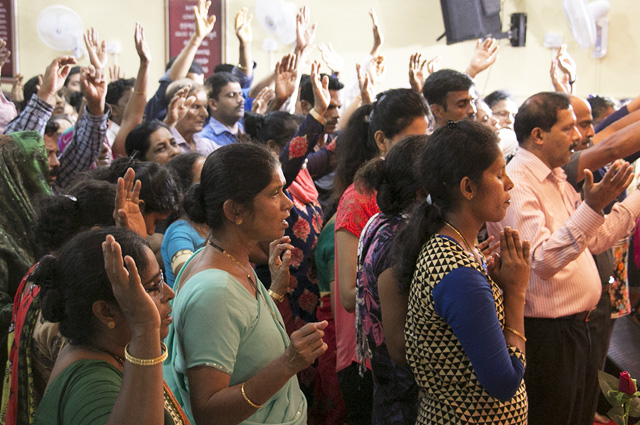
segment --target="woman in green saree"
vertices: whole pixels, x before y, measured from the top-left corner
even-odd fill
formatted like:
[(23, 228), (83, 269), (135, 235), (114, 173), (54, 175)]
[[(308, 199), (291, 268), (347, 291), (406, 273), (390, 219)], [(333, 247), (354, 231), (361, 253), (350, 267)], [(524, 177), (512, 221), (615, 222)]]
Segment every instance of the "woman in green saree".
[(55, 256), (43, 256), (33, 274), (34, 280), (41, 285), (42, 314), (49, 322), (60, 322), (60, 331), (70, 342), (58, 355), (47, 389), (35, 415), (34, 424), (184, 424), (188, 422), (175, 400), (164, 384), (162, 373), (162, 362), (166, 357), (166, 347), (160, 341), (167, 336), (171, 310), (169, 302), (174, 296), (173, 290), (164, 283), (163, 275), (153, 254), (144, 239), (127, 229), (112, 227), (82, 232), (64, 245)]

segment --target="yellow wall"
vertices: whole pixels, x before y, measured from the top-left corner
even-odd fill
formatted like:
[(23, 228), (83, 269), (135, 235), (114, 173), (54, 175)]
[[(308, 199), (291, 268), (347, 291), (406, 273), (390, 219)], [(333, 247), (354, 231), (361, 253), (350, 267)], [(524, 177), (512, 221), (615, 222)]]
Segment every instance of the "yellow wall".
[[(478, 75), (477, 88), (484, 95), (495, 89), (508, 88), (520, 99), (538, 91), (551, 89), (549, 78), (549, 62), (553, 53), (542, 45), (544, 33), (550, 32), (563, 34), (568, 50), (578, 64), (578, 94), (598, 93), (620, 97), (637, 96), (640, 92), (640, 80), (637, 76), (640, 65), (640, 35), (630, 27), (640, 16), (640, 4), (633, 0), (615, 0), (611, 2), (609, 44), (608, 55), (602, 60), (592, 59), (590, 51), (581, 49), (570, 34), (563, 14), (560, 0), (504, 0), (503, 26), (509, 21), (508, 15), (513, 12), (528, 13), (527, 47), (513, 49), (506, 40), (501, 41), (500, 59), (491, 71)], [(345, 60), (345, 80), (349, 77), (356, 61), (361, 61), (370, 49), (372, 41), (370, 20), (366, 10), (372, 6), (376, 9), (385, 35), (384, 54), (387, 60), (387, 78), (381, 88), (408, 86), (407, 69), (409, 55), (416, 50), (428, 56), (440, 55), (444, 66), (464, 70), (475, 45), (472, 41), (449, 46), (435, 40), (444, 30), (439, 1), (397, 0), (325, 0), (321, 2), (310, 2), (312, 21), (318, 22), (317, 42), (331, 42)], [(164, 33), (165, 0), (59, 0), (58, 4), (69, 6), (82, 16), (86, 27), (95, 26), (109, 42), (119, 42), (123, 49), (118, 61), (129, 76), (136, 76), (137, 60), (133, 43), (133, 27), (137, 20), (144, 25), (154, 59), (151, 74), (153, 82), (162, 74), (165, 58)], [(41, 72), (57, 53), (49, 49), (40, 41), (35, 32), (35, 21), (39, 10), (51, 4), (51, 0), (20, 0), (18, 6), (19, 67), (26, 78)], [(227, 0), (227, 62), (237, 62), (237, 42), (233, 29), (233, 16), (245, 4), (253, 11), (257, 0)], [(266, 33), (254, 18), (254, 58), (258, 63), (257, 78), (270, 71), (269, 55), (261, 49)], [(272, 58), (272, 64), (290, 48), (281, 45)], [(294, 0), (294, 5), (301, 6), (306, 2)], [(317, 49), (311, 58), (320, 58)]]
[[(157, 80), (164, 70), (165, 57), (164, 27), (165, 5), (164, 0), (143, 0), (139, 1), (109, 0), (44, 0), (18, 0), (18, 34), (19, 70), (27, 79), (43, 71), (53, 58), (59, 55), (70, 54), (51, 50), (41, 41), (36, 32), (36, 22), (38, 14), (42, 9), (53, 4), (60, 4), (71, 8), (82, 17), (85, 28), (95, 27), (99, 31), (100, 39), (120, 43), (121, 53), (118, 58), (118, 62), (126, 73), (127, 77), (133, 77), (137, 74), (138, 62), (134, 41), (134, 27), (136, 22), (140, 22), (145, 28), (145, 35), (152, 52), (152, 63), (151, 72), (152, 80)], [(89, 63), (86, 55), (78, 61), (82, 66)], [(113, 64), (112, 57), (109, 57), (109, 65)]]

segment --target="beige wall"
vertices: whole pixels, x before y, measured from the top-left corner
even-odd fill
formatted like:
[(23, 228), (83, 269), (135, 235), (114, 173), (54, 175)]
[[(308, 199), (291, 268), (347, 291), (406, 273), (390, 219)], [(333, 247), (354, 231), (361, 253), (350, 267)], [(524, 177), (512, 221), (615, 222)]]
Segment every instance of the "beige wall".
[[(633, 0), (613, 0), (610, 13), (609, 52), (603, 60), (592, 59), (590, 51), (581, 49), (570, 34), (563, 14), (560, 0), (505, 0), (503, 24), (507, 24), (511, 12), (524, 12), (528, 14), (527, 47), (513, 49), (505, 39), (501, 41), (500, 58), (492, 70), (477, 77), (478, 90), (485, 94), (495, 89), (508, 88), (521, 100), (534, 92), (550, 89), (549, 62), (553, 52), (541, 45), (546, 32), (561, 33), (578, 65), (578, 94), (583, 95), (596, 92), (617, 97), (635, 96), (640, 93), (640, 80), (637, 76), (640, 68), (640, 34), (630, 28), (640, 17), (640, 4)], [(407, 69), (409, 55), (416, 50), (428, 56), (440, 55), (444, 66), (461, 70), (465, 68), (474, 47), (472, 41), (449, 46), (435, 40), (444, 30), (439, 2), (435, 0), (422, 1), (412, 0), (325, 0), (321, 2), (310, 2), (312, 21), (318, 22), (317, 42), (331, 42), (345, 60), (345, 79), (348, 79), (356, 61), (363, 61), (372, 44), (371, 26), (367, 11), (372, 6), (376, 9), (385, 35), (384, 54), (387, 60), (387, 78), (381, 88), (408, 86)], [(56, 3), (72, 7), (83, 19), (86, 27), (95, 26), (109, 42), (119, 42), (123, 48), (118, 61), (130, 77), (137, 71), (137, 58), (133, 44), (133, 28), (136, 20), (144, 24), (153, 55), (152, 80), (156, 80), (162, 73), (165, 58), (164, 47), (164, 0), (61, 0)], [(35, 34), (35, 20), (39, 10), (51, 4), (51, 0), (20, 0), (18, 4), (19, 67), (26, 78), (42, 71), (57, 53), (48, 49)], [(237, 42), (233, 29), (233, 16), (244, 4), (254, 11), (256, 0), (227, 0), (227, 62), (237, 62)], [(257, 78), (269, 72), (270, 56), (261, 49), (266, 34), (254, 18), (254, 58), (258, 63)], [(281, 45), (272, 58), (273, 63), (290, 48)], [(305, 1), (293, 0), (294, 5), (301, 6)], [(311, 58), (320, 58), (317, 49)]]

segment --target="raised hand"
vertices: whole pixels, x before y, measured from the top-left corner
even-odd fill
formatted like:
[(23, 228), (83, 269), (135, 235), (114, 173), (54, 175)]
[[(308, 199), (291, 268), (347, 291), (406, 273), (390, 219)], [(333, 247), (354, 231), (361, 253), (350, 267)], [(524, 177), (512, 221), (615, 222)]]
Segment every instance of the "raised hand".
[(196, 24), (196, 30), (194, 34), (195, 39), (194, 41), (199, 45), (203, 41), (206, 36), (210, 34), (214, 27), (216, 20), (216, 16), (214, 15), (209, 16), (209, 9), (212, 1), (198, 0), (198, 5), (193, 7)]
[(497, 40), (493, 38), (488, 38), (484, 40), (478, 39), (474, 52), (467, 68), (466, 72), (471, 78), (475, 78), (475, 76), (489, 67), (497, 60), (499, 48)]
[(488, 271), (493, 280), (499, 285), (504, 292), (505, 297), (516, 297), (524, 301), (525, 294), (528, 283), (530, 266), (530, 245), (529, 241), (520, 241), (518, 230), (513, 230), (506, 226), (500, 234), (500, 253), (493, 255), (492, 259), (488, 263)]
[(185, 116), (196, 99), (195, 96), (188, 96), (191, 86), (192, 85), (188, 85), (177, 91), (171, 100), (167, 109), (167, 114), (164, 121), (168, 126), (172, 127)]
[(277, 295), (283, 295), (287, 293), (289, 289), (290, 275), (290, 271), (289, 267), (291, 260), (291, 253), (294, 248), (290, 243), (290, 237), (286, 236), (271, 242), (269, 246), (269, 258), (268, 262), (271, 278), (271, 288)]
[(633, 167), (627, 162), (623, 160), (617, 160), (611, 166), (599, 183), (594, 184), (593, 175), (589, 169), (584, 170), (585, 177), (584, 184), (584, 200), (592, 209), (599, 213), (608, 205), (616, 199), (618, 195), (628, 187), (634, 178)]
[(106, 273), (112, 286), (114, 296), (132, 331), (159, 332), (161, 321), (159, 312), (154, 302), (150, 296), (144, 289), (136, 264), (132, 257), (126, 256), (123, 260), (121, 247), (112, 235), (108, 235), (102, 245), (103, 255)]
[(322, 322), (308, 323), (304, 326), (291, 334), (291, 341), (284, 354), (286, 367), (292, 375), (304, 369), (313, 363), (317, 357), (323, 354), (327, 349), (327, 344), (323, 342), (324, 330), (328, 324), (327, 320)]
[(566, 50), (566, 45), (563, 44), (554, 59), (552, 59), (550, 72), (553, 85), (555, 90), (562, 93), (569, 94), (573, 94), (573, 83), (575, 82), (577, 69), (575, 62)]
[(261, 114), (265, 114), (269, 103), (275, 96), (275, 91), (269, 87), (264, 87), (253, 100), (251, 111), (252, 113)]
[(409, 81), (412, 89), (418, 93), (422, 93), (422, 88), (424, 83), (425, 77), (424, 71), (427, 63), (426, 59), (422, 59), (421, 53), (417, 52), (410, 56), (409, 69)]
[(75, 58), (71, 56), (63, 56), (54, 59), (50, 65), (46, 69), (37, 93), (37, 96), (46, 102), (52, 105), (56, 105), (56, 94), (64, 85), (64, 83), (69, 73), (71, 66), (77, 63)]
[(374, 9), (372, 8), (368, 11), (371, 18), (373, 26), (373, 38), (374, 40), (373, 47), (370, 54), (373, 58), (379, 55), (379, 51), (384, 42), (384, 37), (380, 29), (378, 22), (377, 16)]
[(135, 171), (130, 167), (123, 177), (118, 178), (117, 185), (117, 191), (115, 201), (115, 206), (113, 215), (116, 225), (120, 227), (126, 227), (142, 237), (146, 237), (147, 235), (145, 222), (139, 206), (139, 198), (141, 187), (141, 180), (135, 181)]
[(137, 53), (140, 59), (140, 63), (149, 64), (151, 61), (151, 53), (145, 39), (144, 28), (139, 23), (135, 23), (135, 32), (134, 37), (136, 48)]
[(435, 56), (435, 57), (428, 60), (427, 63), (427, 71), (429, 74), (433, 74), (433, 73), (438, 71), (438, 70), (442, 69), (441, 60), (440, 56)]
[(308, 6), (303, 6), (297, 15), (296, 20), (296, 33), (297, 37), (296, 44), (296, 54), (300, 55), (307, 48), (313, 43), (316, 34), (317, 24), (310, 24), (310, 12)]
[(358, 63), (356, 63), (356, 70), (361, 97), (361, 104), (368, 104), (372, 103), (375, 98), (375, 92), (368, 73), (363, 71), (361, 65)]
[(23, 92), (24, 76), (21, 74), (16, 74), (12, 80), (11, 99), (13, 101), (19, 103), (24, 101), (24, 90)]
[(117, 80), (126, 78), (126, 76), (125, 72), (121, 70), (120, 66), (114, 64), (108, 68), (109, 72), (109, 81), (115, 81)]
[(322, 56), (322, 59), (335, 75), (339, 74), (342, 70), (344, 66), (344, 60), (337, 53), (334, 49), (331, 43), (325, 44), (321, 42), (318, 46)]
[(556, 58), (559, 66), (570, 78), (572, 82), (576, 79), (577, 67), (576, 63), (573, 59), (568, 53), (566, 49), (566, 44), (563, 44), (559, 50)]
[(94, 68), (99, 69), (105, 68), (108, 60), (106, 41), (99, 42), (98, 33), (95, 28), (91, 27), (86, 34), (83, 34), (84, 42), (87, 49), (90, 61)]
[(385, 60), (384, 56), (380, 55), (375, 57), (370, 61), (367, 70), (367, 74), (368, 72), (372, 84), (375, 85), (380, 84), (384, 80), (386, 73), (384, 62)]
[(252, 15), (248, 15), (248, 8), (244, 7), (238, 12), (235, 18), (235, 31), (240, 43), (248, 44), (252, 42), (253, 38), (253, 34), (251, 25)]
[(312, 84), (314, 99), (314, 109), (320, 117), (325, 113), (331, 101), (331, 97), (328, 86), (329, 86), (329, 78), (325, 75), (322, 79), (320, 75), (320, 63), (316, 61), (312, 62), (310, 78)]
[(276, 64), (275, 71), (276, 76), (275, 85), (275, 94), (277, 99), (282, 102), (286, 101), (294, 92), (296, 88), (297, 76), (298, 70), (297, 63), (298, 57), (294, 54), (287, 54)]
[(104, 112), (107, 84), (104, 75), (104, 70), (100, 68), (96, 69), (91, 64), (87, 67), (82, 67), (80, 74), (80, 79), (81, 89), (87, 102), (87, 109), (90, 114), (98, 116), (103, 114)]

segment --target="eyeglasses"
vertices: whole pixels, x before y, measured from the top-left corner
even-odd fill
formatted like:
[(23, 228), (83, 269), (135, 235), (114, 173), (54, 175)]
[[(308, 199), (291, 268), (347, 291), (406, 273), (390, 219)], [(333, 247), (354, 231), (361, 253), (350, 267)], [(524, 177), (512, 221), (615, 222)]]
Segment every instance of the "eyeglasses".
[[(166, 283), (164, 277), (162, 270), (160, 270), (158, 274), (150, 281), (144, 284), (143, 283), (143, 287), (152, 283), (154, 284), (151, 287), (147, 288), (145, 288), (145, 292), (149, 293), (156, 292), (158, 293), (161, 298), (163, 295), (163, 289)], [(157, 282), (154, 282), (154, 281), (158, 275), (161, 279)]]

